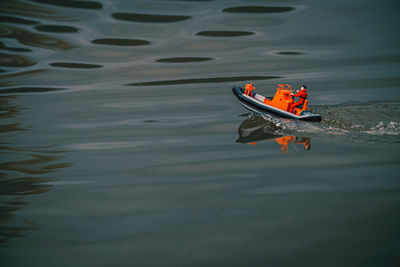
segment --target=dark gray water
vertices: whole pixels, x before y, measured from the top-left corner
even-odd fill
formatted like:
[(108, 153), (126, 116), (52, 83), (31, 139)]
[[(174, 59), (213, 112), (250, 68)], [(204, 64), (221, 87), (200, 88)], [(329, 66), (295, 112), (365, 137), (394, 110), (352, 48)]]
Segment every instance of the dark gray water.
[[(0, 266), (396, 266), (400, 264), (399, 228), (400, 188), (400, 93), (399, 4), (395, 1), (319, 1), (313, 0), (261, 1), (228, 0), (202, 1), (148, 1), (2, 0), (0, 4), (0, 123), (1, 127), (0, 228)], [(289, 83), (297, 89), (302, 83), (309, 87), (310, 108), (324, 117), (321, 123), (294, 122), (270, 117), (260, 118), (247, 113), (232, 95), (232, 86), (242, 86), (253, 81), (259, 93), (272, 96), (278, 83)]]

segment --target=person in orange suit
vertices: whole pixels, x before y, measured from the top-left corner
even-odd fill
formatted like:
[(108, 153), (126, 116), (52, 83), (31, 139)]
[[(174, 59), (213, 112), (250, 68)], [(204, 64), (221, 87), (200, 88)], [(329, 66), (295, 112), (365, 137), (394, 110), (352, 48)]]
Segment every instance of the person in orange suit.
[(247, 95), (253, 97), (253, 92), (251, 92), (255, 89), (257, 89), (253, 86), (253, 82), (250, 84), (246, 84), (245, 87), (245, 95)]
[(302, 87), (301, 85), (301, 91), (296, 94), (292, 94), (293, 97), (299, 97), (299, 101), (292, 103), (289, 109), (289, 112), (294, 113), (295, 106), (296, 107), (302, 105), (307, 98), (307, 88), (304, 84)]

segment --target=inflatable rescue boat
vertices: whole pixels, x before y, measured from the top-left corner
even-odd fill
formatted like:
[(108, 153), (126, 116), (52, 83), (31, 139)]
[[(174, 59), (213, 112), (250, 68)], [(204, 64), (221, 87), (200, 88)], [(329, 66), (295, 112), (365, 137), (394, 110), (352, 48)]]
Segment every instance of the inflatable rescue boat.
[(277, 90), (273, 98), (271, 99), (259, 94), (253, 92), (254, 87), (250, 84), (246, 84), (246, 89), (239, 87), (233, 87), (232, 89), (234, 94), (238, 99), (241, 105), (252, 112), (260, 115), (265, 114), (269, 114), (284, 118), (291, 119), (301, 120), (306, 121), (321, 121), (321, 116), (312, 112), (308, 107), (308, 100), (306, 99), (302, 105), (295, 108), (293, 113), (288, 111), (290, 107), (294, 100), (292, 94), (292, 87), (287, 84), (278, 84)]

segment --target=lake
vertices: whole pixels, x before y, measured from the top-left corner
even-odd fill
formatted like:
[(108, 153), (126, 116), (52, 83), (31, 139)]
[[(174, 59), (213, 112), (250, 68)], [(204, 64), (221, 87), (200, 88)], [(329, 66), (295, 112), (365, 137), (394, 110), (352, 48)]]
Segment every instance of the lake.
[[(0, 174), (0, 266), (399, 266), (400, 209), (400, 92), (399, 3), (393, 1), (239, 0), (131, 0), (78, 1), (74, 0), (2, 0), (0, 4), (0, 135), (1, 141)], [(273, 96), (278, 84), (288, 83), (296, 90), (307, 84), (310, 108), (323, 117), (320, 123), (302, 122), (252, 114), (243, 108), (232, 93), (232, 88), (252, 82), (262, 95)]]

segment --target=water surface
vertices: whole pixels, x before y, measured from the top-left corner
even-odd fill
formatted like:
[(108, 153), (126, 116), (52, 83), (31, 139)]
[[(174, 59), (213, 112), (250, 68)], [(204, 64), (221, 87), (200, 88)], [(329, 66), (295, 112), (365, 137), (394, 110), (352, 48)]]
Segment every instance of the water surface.
[[(394, 1), (338, 1), (322, 4), (315, 0), (253, 1), (175, 1), (159, 0), (145, 1), (5, 0), (0, 2), (0, 150), (0, 265), (5, 266), (394, 266), (399, 266), (399, 158), (400, 144), (399, 5)], [(296, 90), (303, 84), (308, 85), (311, 110), (322, 114), (322, 123), (295, 122), (267, 116), (254, 116), (243, 109), (232, 94), (231, 88), (253, 82), (259, 93), (272, 97), (278, 83), (290, 83)]]

